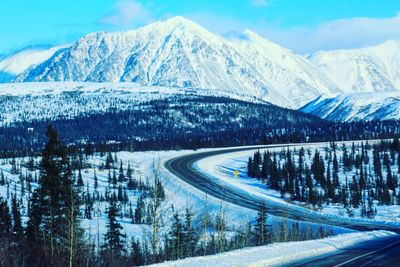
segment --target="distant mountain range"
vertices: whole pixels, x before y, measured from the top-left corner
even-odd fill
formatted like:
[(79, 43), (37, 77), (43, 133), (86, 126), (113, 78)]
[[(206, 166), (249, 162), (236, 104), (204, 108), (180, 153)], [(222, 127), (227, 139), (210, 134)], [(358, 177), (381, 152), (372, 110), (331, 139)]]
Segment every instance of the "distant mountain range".
[(230, 92), (253, 96), (280, 106), (297, 109), (307, 105), (303, 110), (317, 115), (330, 117), (311, 110), (311, 103), (328, 103), (320, 100), (322, 95), (328, 99), (340, 99), (349, 98), (348, 93), (383, 92), (392, 92), (396, 94), (400, 88), (400, 42), (390, 41), (378, 46), (353, 50), (323, 51), (306, 56), (298, 55), (289, 50), (263, 38), (250, 30), (244, 31), (241, 39), (227, 39), (210, 32), (193, 22), (181, 17), (175, 17), (168, 20), (151, 24), (133, 31), (109, 33), (101, 32), (89, 34), (70, 45), (54, 47), (32, 47), (18, 52), (0, 60), (0, 82), (37, 82), (60, 81), (95, 82), (133, 82), (140, 85), (205, 89)]
[(361, 121), (384, 120), (400, 120), (400, 91), (395, 92), (383, 92), (361, 93), (342, 94), (336, 97), (331, 98), (322, 96), (316, 99), (299, 110), (301, 111), (313, 114), (325, 119), (336, 121)]

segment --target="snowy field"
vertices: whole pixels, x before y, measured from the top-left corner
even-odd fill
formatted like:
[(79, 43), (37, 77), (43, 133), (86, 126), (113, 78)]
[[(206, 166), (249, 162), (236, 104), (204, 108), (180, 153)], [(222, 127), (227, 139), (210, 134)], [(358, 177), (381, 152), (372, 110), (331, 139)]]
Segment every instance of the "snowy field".
[(211, 256), (189, 258), (181, 260), (168, 262), (157, 264), (151, 266), (168, 267), (181, 267), (216, 266), (220, 267), (243, 266), (251, 267), (264, 266), (279, 266), (323, 255), (328, 255), (361, 243), (367, 241), (376, 240), (396, 235), (395, 233), (384, 231), (371, 231), (373, 232), (352, 233), (344, 234), (332, 237), (317, 240), (294, 242), (272, 244), (266, 246), (242, 249)]
[[(176, 210), (183, 212), (187, 208), (194, 211), (196, 216), (200, 217), (203, 212), (215, 213), (222, 208), (230, 221), (235, 222), (236, 226), (244, 225), (256, 217), (256, 212), (222, 202), (201, 192), (194, 189), (173, 176), (163, 168), (163, 162), (170, 158), (193, 152), (194, 151), (168, 151), (164, 152), (119, 152), (115, 154), (118, 160), (118, 166), (122, 161), (124, 168), (124, 173), (129, 164), (133, 170), (133, 176), (134, 180), (144, 182), (154, 176), (154, 168), (159, 174), (166, 192), (166, 200), (162, 207), (167, 216), (172, 215), (171, 206)], [(0, 160), (0, 170), (7, 179), (6, 185), (0, 187), (0, 197), (4, 197), (10, 199), (13, 194), (16, 194), (18, 199), (22, 199), (22, 216), (26, 220), (29, 193), (27, 183), (21, 188), (20, 173), (29, 174), (33, 177), (38, 176), (40, 172), (34, 171), (30, 171), (23, 165), (30, 159), (26, 158), (15, 159), (18, 167), (18, 174), (12, 174), (12, 168), (11, 159), (4, 159)], [(89, 190), (90, 194), (94, 193), (94, 175), (95, 171), (98, 181), (98, 186), (97, 190), (100, 194), (110, 189), (108, 185), (108, 170), (99, 170), (98, 167), (105, 162), (105, 156), (101, 157), (97, 155), (90, 157), (84, 162), (91, 166), (82, 170), (82, 176), (84, 183), (83, 192)], [(107, 202), (96, 201), (93, 207), (93, 219), (85, 219), (81, 222), (88, 233), (96, 239), (99, 234), (101, 239), (105, 231)], [(128, 237), (142, 238), (148, 226), (143, 224), (133, 224), (129, 218), (124, 217), (119, 220), (123, 227)], [(139, 193), (137, 190), (127, 190), (129, 201), (135, 206)], [(126, 215), (129, 211), (129, 205), (122, 207), (122, 212)], [(33, 182), (31, 184), (32, 190), (36, 188), (37, 184)], [(35, 162), (38, 163), (40, 159), (36, 157)], [(170, 225), (165, 225), (166, 230)], [(118, 167), (116, 170), (118, 175)]]

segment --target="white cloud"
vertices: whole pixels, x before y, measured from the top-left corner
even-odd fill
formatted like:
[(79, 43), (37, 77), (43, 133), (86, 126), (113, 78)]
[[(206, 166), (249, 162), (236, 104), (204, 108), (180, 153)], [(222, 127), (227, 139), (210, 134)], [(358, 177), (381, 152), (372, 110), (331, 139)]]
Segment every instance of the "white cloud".
[[(400, 13), (388, 18), (380, 18), (360, 17), (350, 18), (328, 21), (315, 26), (284, 28), (280, 27), (279, 22), (265, 20), (247, 21), (219, 14), (215, 14), (206, 12), (196, 12), (182, 15), (193, 20), (210, 31), (233, 38), (236, 36), (241, 36), (240, 32), (247, 28), (251, 29), (268, 39), (292, 50), (299, 53), (308, 53), (320, 50), (345, 49), (362, 47), (379, 44), (391, 39), (400, 40)], [(136, 0), (120, 0), (114, 5), (114, 10), (102, 17), (99, 21), (101, 23), (121, 27), (134, 27), (149, 23), (155, 20), (154, 12)], [(251, 0), (253, 4), (259, 5), (275, 3), (271, 0)], [(166, 18), (173, 16), (170, 14), (163, 17)]]
[(251, 2), (252, 6), (257, 7), (266, 7), (268, 5), (268, 1), (266, 0), (251, 0)]
[(363, 47), (371, 45), (375, 45), (386, 41), (390, 39), (400, 39), (400, 12), (396, 16), (388, 18), (373, 18), (363, 17), (335, 20), (323, 23), (314, 27), (300, 27), (288, 29), (280, 29), (267, 27), (259, 28), (261, 34), (268, 38), (273, 40), (296, 51), (303, 52), (312, 52), (318, 50), (345, 49)]
[(108, 24), (116, 26), (121, 26), (126, 27), (133, 26), (138, 23), (147, 23), (151, 21), (151, 15), (148, 9), (144, 6), (138, 1), (132, 0), (120, 0), (114, 5), (114, 9), (110, 13), (105, 15), (99, 19), (99, 23), (104, 24)]
[(192, 19), (204, 27), (216, 33), (230, 37), (241, 36), (241, 31), (248, 28), (268, 39), (292, 50), (299, 53), (307, 53), (322, 50), (343, 49), (358, 48), (382, 43), (390, 39), (400, 40), (400, 13), (388, 18), (380, 18), (358, 17), (328, 21), (315, 26), (305, 27), (282, 28), (279, 24), (266, 20), (259, 20), (255, 22), (245, 21), (226, 16), (207, 13), (195, 13), (185, 15), (190, 19)]

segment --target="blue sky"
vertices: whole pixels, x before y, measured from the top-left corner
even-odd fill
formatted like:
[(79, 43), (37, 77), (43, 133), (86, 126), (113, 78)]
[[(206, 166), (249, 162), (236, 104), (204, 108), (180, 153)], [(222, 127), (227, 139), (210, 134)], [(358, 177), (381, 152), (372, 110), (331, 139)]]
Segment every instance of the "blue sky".
[(300, 53), (304, 53), (320, 50), (361, 47), (380, 43), (390, 39), (400, 39), (400, 0), (235, 0), (145, 0), (0, 0), (0, 54), (8, 53), (28, 45), (45, 44), (59, 44), (73, 41), (86, 34), (95, 31), (112, 31), (133, 29), (157, 20), (161, 20), (178, 15), (186, 17), (195, 21), (211, 31), (223, 35), (227, 33), (238, 32), (248, 28), (271, 40)]

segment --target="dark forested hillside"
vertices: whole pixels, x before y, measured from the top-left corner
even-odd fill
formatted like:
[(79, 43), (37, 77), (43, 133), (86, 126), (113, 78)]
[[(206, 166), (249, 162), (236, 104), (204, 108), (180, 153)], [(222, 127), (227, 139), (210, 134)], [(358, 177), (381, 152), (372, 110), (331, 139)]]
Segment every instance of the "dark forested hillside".
[(221, 97), (205, 96), (175, 96), (168, 98), (149, 101), (130, 105), (127, 110), (118, 110), (118, 100), (108, 106), (114, 106), (104, 111), (95, 109), (62, 116), (22, 120), (13, 123), (0, 128), (0, 147), (2, 155), (20, 155), (40, 151), (44, 142), (43, 134), (48, 124), (52, 124), (59, 132), (64, 141), (71, 146), (75, 145), (84, 146), (94, 146), (99, 152), (106, 146), (115, 150), (136, 150), (194, 148), (224, 146), (260, 144), (283, 142), (298, 142), (355, 139), (380, 138), (394, 136), (400, 132), (400, 122), (376, 122), (344, 124), (325, 121), (314, 116), (264, 103), (255, 103)]

